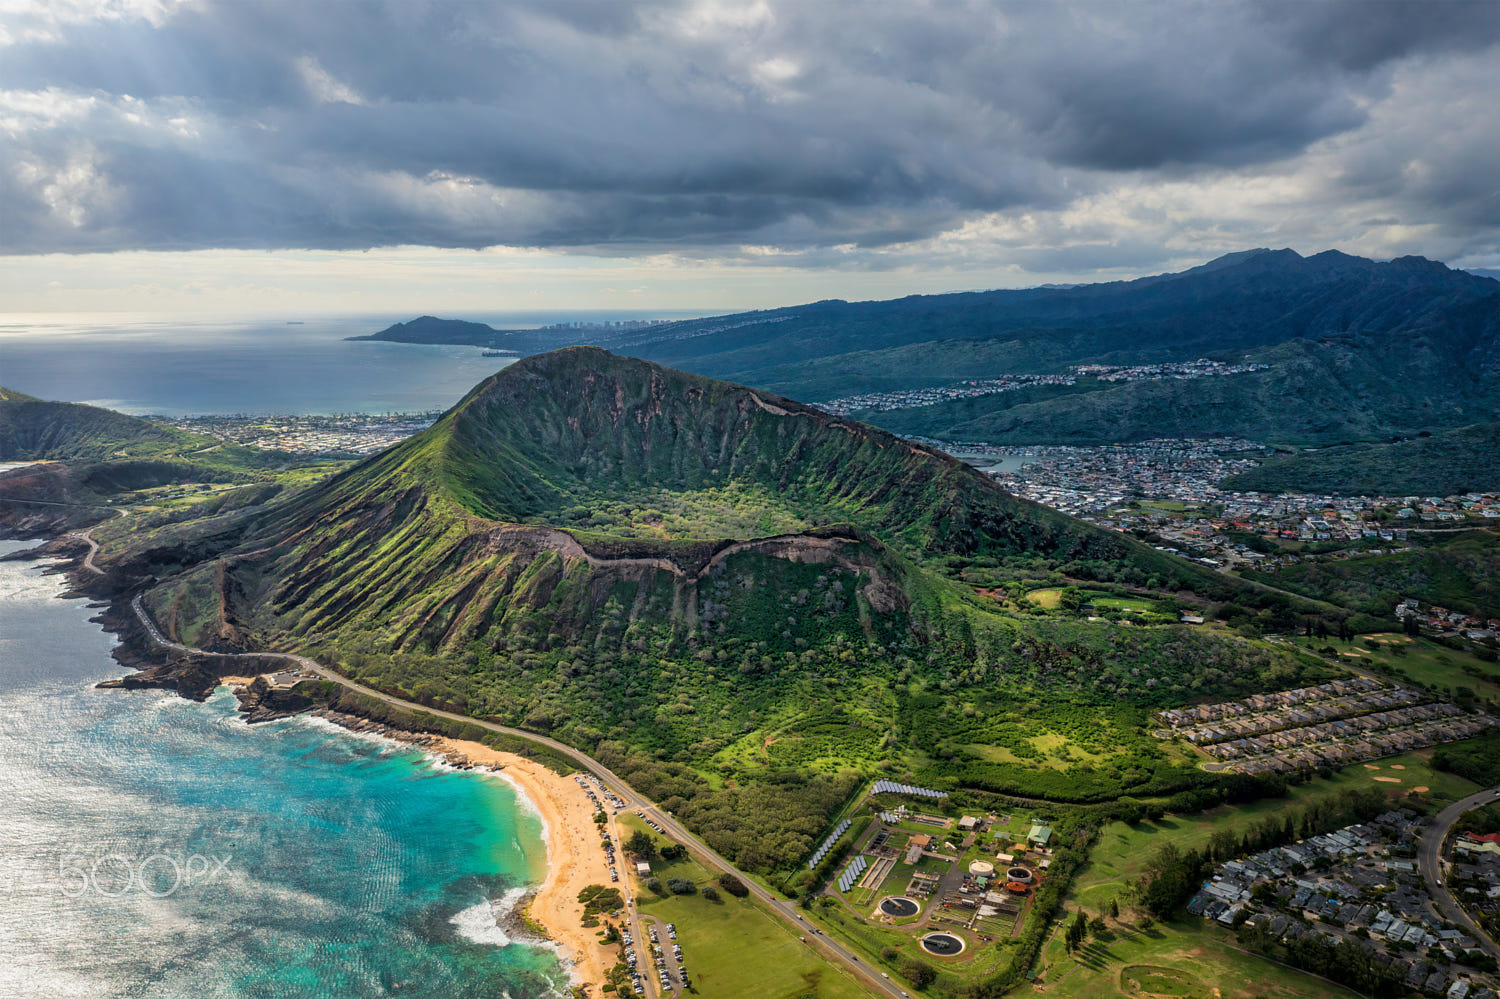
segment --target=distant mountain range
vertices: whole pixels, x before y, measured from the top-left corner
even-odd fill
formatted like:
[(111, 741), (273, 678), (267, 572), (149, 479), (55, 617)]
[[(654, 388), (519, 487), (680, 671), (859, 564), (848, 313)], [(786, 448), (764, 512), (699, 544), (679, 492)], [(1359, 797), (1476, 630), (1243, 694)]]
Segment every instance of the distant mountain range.
[[(1187, 381), (1168, 378), (1111, 383), (1086, 376), (1067, 386), (1044, 386), (901, 409), (858, 411), (852, 415), (895, 431), (948, 439), (1024, 443), (1100, 443), (1168, 436), (1236, 435), (1279, 442), (1317, 444), (1371, 441), (1500, 420), (1500, 283), (1415, 256), (1378, 263), (1332, 250), (1305, 258), (1291, 250), (1256, 249), (1228, 255), (1179, 274), (1087, 285), (910, 297), (876, 302), (823, 301), (794, 307), (670, 323), (603, 339), (612, 350), (817, 403), (855, 394), (937, 387), (1012, 374), (1061, 374), (1078, 365), (1150, 365), (1206, 358), (1268, 365), (1268, 370)], [(536, 348), (559, 346), (567, 331), (496, 333), (486, 346), (521, 345), (520, 334), (549, 340)], [(424, 319), (421, 331), (379, 333), (380, 339), (428, 338), (416, 342), (458, 342)]]

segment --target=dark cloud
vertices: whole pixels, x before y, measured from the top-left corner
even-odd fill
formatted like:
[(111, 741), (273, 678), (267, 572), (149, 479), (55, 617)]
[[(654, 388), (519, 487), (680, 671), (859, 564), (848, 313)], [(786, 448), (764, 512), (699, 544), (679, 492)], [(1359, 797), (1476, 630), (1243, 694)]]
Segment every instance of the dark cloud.
[(1263, 0), (1253, 8), (1273, 33), (1288, 40), (1298, 51), (1311, 60), (1326, 61), (1346, 69), (1367, 71), (1394, 60), (1420, 54), (1480, 51), (1500, 41), (1500, 5), (1490, 0), (1432, 0), (1423, 3), (1406, 0)]
[[(1115, 186), (1227, 175), (1293, 162), (1319, 143), (1367, 131), (1403, 68), (1429, 58), (1460, 59), (1495, 43), (1500, 4), (1340, 2), (1009, 5), (943, 0), (925, 4), (552, 0), (500, 4), (365, 0), (332, 6), (296, 0), (203, 0), (151, 21), (119, 17), (52, 26), (39, 38), (16, 32), (0, 58), (0, 248), (13, 252), (214, 247), (528, 246), (698, 249), (759, 243), (803, 252), (849, 244), (870, 248), (921, 240), (988, 213), (1050, 213)], [(1492, 218), (1478, 162), (1493, 143), (1456, 141), (1452, 161), (1421, 176), (1380, 168), (1380, 143), (1356, 149), (1343, 182), (1363, 196), (1451, 203)], [(1059, 255), (1036, 249), (1037, 264), (1161, 256), (1133, 234), (1093, 235)]]

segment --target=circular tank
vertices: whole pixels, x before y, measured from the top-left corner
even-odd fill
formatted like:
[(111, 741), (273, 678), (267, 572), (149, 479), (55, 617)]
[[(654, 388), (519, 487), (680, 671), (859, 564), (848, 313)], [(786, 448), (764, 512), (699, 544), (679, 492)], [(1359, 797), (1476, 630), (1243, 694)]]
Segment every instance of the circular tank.
[(1022, 866), (1017, 866), (1007, 869), (1007, 880), (1024, 884), (1032, 883), (1033, 875), (1031, 870)]
[(953, 956), (965, 950), (965, 943), (961, 938), (953, 934), (942, 932), (934, 932), (926, 935), (920, 939), (920, 946), (929, 953), (942, 957)]
[(920, 906), (912, 899), (902, 896), (886, 897), (880, 904), (879, 908), (884, 914), (898, 918), (903, 918), (915, 915), (920, 911)]
[(969, 873), (976, 877), (988, 877), (993, 875), (995, 869), (993, 864), (985, 861), (975, 860), (969, 866)]

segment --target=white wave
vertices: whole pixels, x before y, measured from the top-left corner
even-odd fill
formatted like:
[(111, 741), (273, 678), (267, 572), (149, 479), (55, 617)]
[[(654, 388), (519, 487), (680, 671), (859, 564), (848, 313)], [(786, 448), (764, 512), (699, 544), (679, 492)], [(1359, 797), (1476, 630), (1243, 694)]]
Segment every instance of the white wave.
[(465, 939), (478, 943), (495, 946), (506, 946), (513, 942), (525, 943), (532, 946), (551, 947), (551, 941), (522, 940), (514, 941), (499, 924), (512, 914), (518, 905), (528, 894), (530, 889), (524, 886), (510, 888), (497, 899), (483, 901), (454, 915), (449, 921)]
[(484, 901), (459, 912), (449, 919), (449, 923), (456, 928), (460, 936), (474, 943), (501, 947), (508, 946), (511, 942), (510, 936), (497, 924), (497, 916), (490, 901)]
[(302, 727), (342, 737), (354, 742), (376, 747), (381, 751), (377, 758), (384, 759), (420, 750), (422, 748), (375, 732), (352, 730), (320, 716), (312, 714), (300, 714), (272, 722), (271, 725), (284, 725), (290, 727)]
[(497, 921), (511, 914), (519, 903), (528, 893), (529, 889), (524, 886), (512, 888), (506, 891), (499, 900), (490, 903), (493, 914)]

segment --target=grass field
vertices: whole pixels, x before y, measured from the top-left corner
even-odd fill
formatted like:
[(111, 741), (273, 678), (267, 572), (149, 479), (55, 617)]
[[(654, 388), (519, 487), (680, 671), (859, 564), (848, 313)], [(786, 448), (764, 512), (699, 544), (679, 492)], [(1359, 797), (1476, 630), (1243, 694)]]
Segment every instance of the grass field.
[[(641, 887), (636, 903), (640, 912), (675, 924), (697, 996), (710, 999), (863, 999), (870, 994), (841, 968), (825, 960), (787, 925), (748, 899), (738, 899), (721, 890), (719, 904), (700, 896), (657, 896)], [(714, 880), (713, 873), (689, 858), (670, 863), (654, 861), (652, 874), (665, 882), (671, 878), (684, 878), (702, 886)], [(648, 829), (638, 817), (621, 814), (618, 822), (629, 832)]]
[(1160, 606), (1157, 602), (1141, 598), (1129, 598), (1102, 596), (1093, 597), (1091, 602), (1094, 607), (1100, 609), (1111, 609), (1144, 612), (1156, 612)]
[(1500, 697), (1500, 664), (1483, 662), (1471, 654), (1451, 649), (1425, 638), (1415, 638), (1397, 633), (1382, 633), (1362, 636), (1353, 642), (1319, 639), (1299, 639), (1297, 644), (1317, 648), (1332, 647), (1339, 651), (1341, 659), (1360, 665), (1362, 659), (1369, 659), (1368, 668), (1419, 683), (1445, 688), (1467, 687), (1483, 698)]
[(1059, 932), (1045, 949), (1039, 983), (1016, 990), (1016, 995), (1039, 994), (1066, 999), (1104, 999), (1146, 996), (1235, 999), (1324, 999), (1357, 996), (1355, 992), (1236, 949), (1231, 933), (1211, 928), (1200, 920), (1185, 920), (1157, 926), (1143, 934), (1131, 931), (1088, 942), (1076, 958), (1067, 954)]
[(1061, 588), (1052, 587), (1029, 591), (1025, 596), (1033, 605), (1046, 609), (1056, 609), (1060, 606)]
[(722, 904), (707, 901), (700, 896), (671, 896), (640, 902), (641, 911), (676, 924), (680, 944), (697, 993), (705, 999), (857, 999), (869, 994), (845, 972), (821, 958), (809, 944), (803, 943), (789, 927), (750, 902), (724, 895)]

